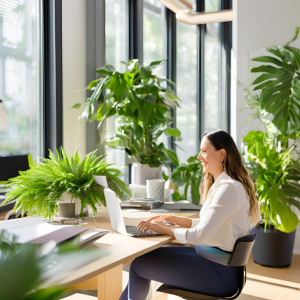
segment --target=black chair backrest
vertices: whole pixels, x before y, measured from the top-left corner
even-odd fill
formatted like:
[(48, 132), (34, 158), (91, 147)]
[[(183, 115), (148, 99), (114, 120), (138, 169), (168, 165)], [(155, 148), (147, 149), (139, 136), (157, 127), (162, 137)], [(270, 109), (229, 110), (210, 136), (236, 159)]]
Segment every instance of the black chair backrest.
[(252, 234), (252, 235), (243, 236), (243, 237), (237, 239), (234, 245), (233, 250), (227, 264), (230, 266), (245, 266), (247, 263), (253, 246), (256, 238), (256, 234)]
[(11, 178), (15, 177), (19, 175), (19, 171), (25, 171), (29, 169), (29, 165), (28, 156), (27, 154), (25, 155), (8, 156), (0, 157), (0, 182), (2, 181), (6, 181)]

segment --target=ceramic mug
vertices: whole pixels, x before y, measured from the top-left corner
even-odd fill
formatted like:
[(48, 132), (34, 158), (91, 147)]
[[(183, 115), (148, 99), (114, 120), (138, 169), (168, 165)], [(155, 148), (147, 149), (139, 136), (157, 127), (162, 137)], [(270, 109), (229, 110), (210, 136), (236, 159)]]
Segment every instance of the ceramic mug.
[(164, 201), (164, 196), (165, 180), (163, 179), (149, 179), (151, 180), (146, 180), (147, 198), (151, 198), (158, 199)]

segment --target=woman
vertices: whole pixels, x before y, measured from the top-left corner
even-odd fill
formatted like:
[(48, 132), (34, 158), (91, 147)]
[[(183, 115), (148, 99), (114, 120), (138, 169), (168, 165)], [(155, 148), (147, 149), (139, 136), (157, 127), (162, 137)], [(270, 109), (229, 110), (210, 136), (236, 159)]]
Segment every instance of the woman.
[[(204, 175), (200, 186), (201, 201), (202, 207), (200, 213), (200, 219), (192, 219), (170, 215), (162, 215), (151, 218), (138, 224), (138, 230), (143, 231), (149, 229), (156, 232), (166, 234), (183, 244), (200, 245), (219, 248), (225, 251), (232, 251), (235, 242), (238, 238), (247, 234), (252, 226), (256, 225), (260, 217), (259, 204), (256, 198), (253, 184), (246, 169), (243, 164), (241, 156), (231, 136), (223, 130), (216, 130), (205, 133), (201, 142), (200, 152), (197, 158), (202, 162)], [(197, 254), (194, 247), (171, 246), (160, 248), (137, 258), (131, 263), (128, 286), (124, 291), (120, 299), (141, 300), (146, 299), (148, 293), (151, 279), (169, 285), (196, 292), (218, 296), (232, 296), (237, 290), (237, 278), (242, 277), (243, 267), (231, 267), (215, 263)], [(164, 220), (177, 226), (165, 225)]]

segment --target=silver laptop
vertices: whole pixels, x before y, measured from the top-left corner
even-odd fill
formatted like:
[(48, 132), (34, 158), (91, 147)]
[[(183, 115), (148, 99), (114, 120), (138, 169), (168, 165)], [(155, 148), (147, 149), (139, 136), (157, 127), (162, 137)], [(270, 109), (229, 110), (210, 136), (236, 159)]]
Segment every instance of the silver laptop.
[(135, 237), (142, 236), (152, 236), (161, 235), (160, 233), (156, 233), (150, 230), (143, 232), (138, 231), (137, 227), (135, 226), (125, 226), (122, 214), (120, 205), (120, 201), (119, 199), (113, 191), (108, 188), (105, 188), (104, 191), (106, 201), (108, 209), (112, 227), (113, 229), (123, 235), (127, 235)]

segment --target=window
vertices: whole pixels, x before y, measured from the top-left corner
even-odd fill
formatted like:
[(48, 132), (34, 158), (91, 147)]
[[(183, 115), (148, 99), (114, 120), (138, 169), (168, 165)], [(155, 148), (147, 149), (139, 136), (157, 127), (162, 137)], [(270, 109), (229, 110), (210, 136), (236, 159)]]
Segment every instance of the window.
[(191, 156), (196, 155), (200, 145), (196, 145), (197, 127), (197, 71), (198, 67), (197, 63), (198, 41), (197, 27), (177, 21), (177, 25), (176, 68), (176, 89), (177, 95), (181, 100), (180, 104), (181, 108), (177, 108), (176, 113), (176, 126), (181, 132), (182, 142), (176, 142), (183, 150), (177, 147), (176, 148), (177, 155), (182, 162), (184, 162)]
[[(157, 0), (144, 0), (143, 5), (143, 60), (144, 60), (143, 64), (146, 66), (150, 65), (151, 62), (160, 60), (165, 59), (164, 54), (164, 32), (165, 22), (164, 13), (165, 9), (163, 4)], [(154, 69), (154, 73), (160, 76), (164, 75), (164, 65), (162, 65)]]
[(120, 61), (128, 61), (128, 23), (126, 11), (128, 10), (127, 5), (127, 1), (123, 0), (105, 0), (105, 32), (106, 54), (106, 64), (112, 64), (116, 69), (120, 71), (125, 71), (125, 66)]
[(42, 49), (41, 24), (41, 1), (37, 0), (4, 0), (0, 2), (0, 97), (3, 101), (4, 108), (7, 114), (9, 124), (9, 128), (0, 130), (0, 156), (31, 153), (33, 159), (42, 154), (42, 134), (43, 130), (42, 121), (42, 82), (43, 78), (42, 67), (42, 57), (41, 53)]
[[(123, 0), (105, 0), (105, 54), (106, 64), (112, 64), (116, 70), (124, 72), (125, 70), (125, 65), (120, 62), (122, 61), (128, 61), (128, 14), (126, 13), (128, 10), (127, 1)], [(107, 161), (121, 165), (125, 165), (125, 154), (123, 150), (115, 149), (105, 146), (105, 153), (107, 156)], [(108, 136), (117, 132), (118, 122), (118, 118), (116, 117), (111, 117), (106, 120), (106, 127), (100, 131), (105, 133), (99, 138), (103, 143), (105, 134)]]
[[(204, 100), (204, 132), (215, 129), (221, 128), (221, 120), (222, 116), (221, 105), (221, 97), (219, 94), (221, 90), (220, 85), (220, 66), (221, 47), (220, 40), (220, 23), (206, 23), (206, 29), (204, 47), (204, 89), (205, 93)], [(205, 0), (205, 12), (211, 12), (220, 10), (220, 0)]]

